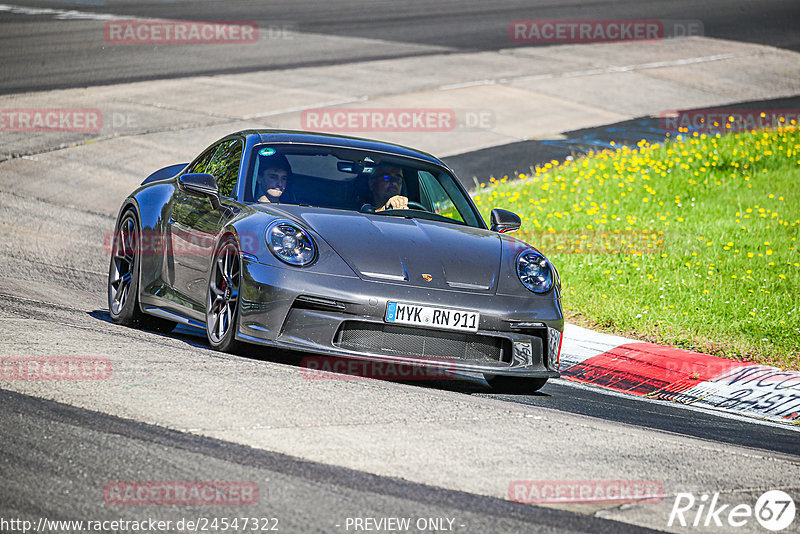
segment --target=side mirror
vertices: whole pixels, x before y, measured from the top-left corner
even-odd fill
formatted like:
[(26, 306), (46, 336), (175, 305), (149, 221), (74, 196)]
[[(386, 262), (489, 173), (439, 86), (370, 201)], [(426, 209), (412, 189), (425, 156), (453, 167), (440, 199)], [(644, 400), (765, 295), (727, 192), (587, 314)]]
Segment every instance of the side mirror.
[(518, 230), (521, 226), (521, 220), (519, 216), (512, 212), (502, 209), (496, 208), (491, 211), (491, 230), (500, 233), (508, 233)]
[(215, 209), (219, 209), (220, 205), (218, 185), (214, 176), (210, 174), (202, 173), (188, 173), (182, 175), (178, 178), (178, 182), (181, 187), (187, 191), (203, 196), (208, 197), (212, 205)]

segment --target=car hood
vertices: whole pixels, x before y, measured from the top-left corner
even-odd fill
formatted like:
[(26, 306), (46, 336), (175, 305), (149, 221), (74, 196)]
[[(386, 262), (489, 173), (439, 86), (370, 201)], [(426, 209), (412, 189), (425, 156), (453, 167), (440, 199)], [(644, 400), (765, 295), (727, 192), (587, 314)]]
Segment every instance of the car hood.
[(425, 219), (368, 214), (357, 212), (312, 209), (290, 210), (294, 216), (304, 222), (324, 239), (349, 265), (358, 276), (366, 280), (395, 282), (421, 287), (489, 292), (495, 290), (501, 261), (502, 243), (500, 236), (492, 231)]

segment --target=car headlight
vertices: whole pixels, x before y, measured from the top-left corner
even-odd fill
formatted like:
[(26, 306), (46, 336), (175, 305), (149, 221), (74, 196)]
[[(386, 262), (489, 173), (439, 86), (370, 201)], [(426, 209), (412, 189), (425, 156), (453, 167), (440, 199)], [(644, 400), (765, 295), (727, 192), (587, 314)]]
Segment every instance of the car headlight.
[(289, 221), (280, 220), (271, 223), (266, 232), (265, 239), (267, 246), (278, 259), (290, 265), (297, 266), (307, 266), (316, 259), (316, 247), (312, 238), (304, 229)]
[(516, 263), (516, 268), (519, 279), (524, 286), (531, 291), (537, 293), (546, 293), (551, 289), (557, 276), (555, 270), (544, 256), (532, 250), (525, 250), (518, 255)]

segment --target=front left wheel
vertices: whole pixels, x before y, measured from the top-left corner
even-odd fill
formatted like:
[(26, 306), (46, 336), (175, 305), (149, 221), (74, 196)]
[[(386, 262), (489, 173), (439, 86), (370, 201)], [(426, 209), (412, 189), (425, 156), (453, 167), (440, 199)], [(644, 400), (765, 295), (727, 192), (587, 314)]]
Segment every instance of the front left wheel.
[(231, 352), (236, 350), (240, 344), (235, 339), (238, 315), (239, 293), (241, 285), (241, 272), (240, 257), (236, 241), (232, 237), (228, 237), (223, 242), (215, 255), (210, 275), (206, 301), (206, 330), (209, 343), (214, 349), (226, 352)]
[(176, 326), (175, 322), (145, 314), (140, 309), (138, 295), (138, 287), (141, 255), (142, 255), (139, 224), (135, 210), (131, 207), (124, 214), (113, 236), (111, 256), (108, 280), (108, 299), (109, 313), (112, 321), (118, 324), (166, 333), (170, 331)]

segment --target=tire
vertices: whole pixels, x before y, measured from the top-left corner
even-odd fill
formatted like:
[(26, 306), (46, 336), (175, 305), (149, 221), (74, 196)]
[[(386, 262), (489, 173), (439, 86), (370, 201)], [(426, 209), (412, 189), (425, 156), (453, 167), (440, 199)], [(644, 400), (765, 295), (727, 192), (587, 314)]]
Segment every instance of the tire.
[(489, 384), (496, 393), (502, 393), (518, 395), (532, 394), (538, 391), (546, 384), (548, 378), (534, 378), (524, 377), (524, 378), (509, 376), (495, 376), (485, 378)]
[(236, 240), (229, 236), (223, 240), (216, 253), (210, 271), (206, 301), (206, 330), (208, 341), (212, 348), (224, 352), (234, 352), (241, 346), (235, 339), (238, 322), (239, 295), (241, 284), (241, 265), (239, 252)]
[(139, 237), (140, 231), (137, 217), (135, 211), (131, 208), (124, 213), (114, 233), (111, 254), (107, 290), (109, 313), (111, 318), (114, 323), (126, 326), (151, 330), (164, 333), (170, 332), (176, 326), (175, 322), (148, 315), (142, 312), (139, 305), (138, 289), (141, 251), (139, 245)]

